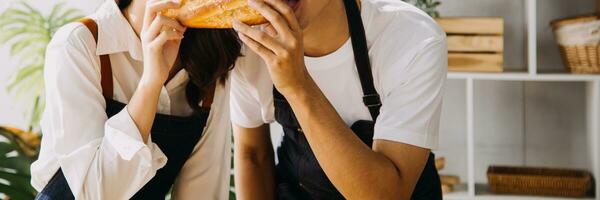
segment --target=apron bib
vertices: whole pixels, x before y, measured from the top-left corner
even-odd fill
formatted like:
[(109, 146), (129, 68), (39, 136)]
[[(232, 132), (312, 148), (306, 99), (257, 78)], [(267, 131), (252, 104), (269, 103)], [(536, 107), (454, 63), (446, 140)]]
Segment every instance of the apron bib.
[[(325, 199), (332, 200), (345, 199), (330, 181), (320, 166), (295, 116), (291, 107), (283, 95), (274, 88), (273, 92), (276, 121), (282, 125), (284, 132), (283, 141), (277, 152), (279, 162), (275, 168), (276, 174), (278, 200), (292, 200)], [(351, 127), (352, 131), (367, 145), (372, 147), (375, 121), (377, 119), (381, 105), (380, 97), (374, 87), (370, 61), (368, 53), (367, 42), (359, 8), (355, 0), (344, 0), (356, 65), (364, 95), (363, 102), (368, 109), (374, 121), (357, 121)], [(442, 196), (440, 179), (435, 166), (435, 157), (431, 152), (425, 167), (416, 185), (411, 200), (441, 200)]]
[[(131, 199), (149, 200), (164, 200), (181, 169), (201, 138), (203, 130), (206, 125), (214, 95), (214, 85), (206, 97), (202, 102), (202, 111), (191, 116), (187, 117), (182, 117), (160, 114), (156, 114), (151, 133), (152, 140), (161, 150), (166, 156), (168, 160), (165, 166), (157, 171), (156, 175), (134, 195)], [(112, 70), (109, 55), (101, 55), (101, 83), (103, 91), (103, 95), (106, 101), (106, 113), (109, 118), (115, 115), (124, 109), (127, 105), (113, 100), (113, 87)], [(36, 200), (70, 200), (75, 199), (68, 185), (65, 176), (60, 168), (58, 171), (36, 198)], [(97, 41), (98, 26), (92, 19), (81, 19), (81, 23), (87, 26)]]

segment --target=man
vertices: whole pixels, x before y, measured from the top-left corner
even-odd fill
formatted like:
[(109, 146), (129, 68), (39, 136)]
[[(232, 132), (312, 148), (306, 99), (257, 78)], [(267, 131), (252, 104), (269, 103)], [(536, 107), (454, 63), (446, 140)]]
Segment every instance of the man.
[[(443, 89), (447, 66), (447, 55), (445, 35), (432, 19), (417, 9), (399, 0), (305, 0), (250, 0), (249, 4), (267, 18), (270, 24), (265, 27), (251, 27), (241, 23), (233, 25), (247, 49), (232, 75), (231, 105), (235, 139), (236, 185), (239, 199), (441, 199), (439, 177), (434, 167), (432, 149), (436, 148)], [(283, 141), (277, 152), (278, 164), (274, 165), (274, 153), (270, 141), (268, 124), (276, 120), (284, 127)]]

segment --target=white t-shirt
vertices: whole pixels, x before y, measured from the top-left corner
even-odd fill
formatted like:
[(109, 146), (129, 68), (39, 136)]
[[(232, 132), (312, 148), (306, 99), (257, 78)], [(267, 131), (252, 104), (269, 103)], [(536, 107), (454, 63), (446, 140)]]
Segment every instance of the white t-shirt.
[[(447, 69), (447, 50), (445, 34), (428, 15), (413, 6), (398, 0), (363, 0), (361, 13), (365, 27), (373, 73), (375, 87), (383, 102), (375, 127), (374, 139), (389, 140), (431, 149), (437, 148), (439, 123), (443, 92)], [(304, 57), (308, 72), (348, 126), (359, 120), (372, 120), (368, 110), (362, 102), (363, 94), (355, 62), (351, 43), (349, 39), (341, 48), (330, 54), (322, 57)], [(243, 57), (239, 59), (232, 75), (231, 102), (232, 122), (240, 126), (250, 128), (274, 121), (273, 85), (265, 64), (257, 54), (245, 48)]]

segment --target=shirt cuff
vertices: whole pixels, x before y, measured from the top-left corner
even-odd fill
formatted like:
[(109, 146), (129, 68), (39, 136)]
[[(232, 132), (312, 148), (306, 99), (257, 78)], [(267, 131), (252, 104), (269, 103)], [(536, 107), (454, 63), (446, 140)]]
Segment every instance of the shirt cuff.
[(260, 121), (252, 121), (238, 120), (234, 120), (232, 116), (232, 123), (238, 126), (245, 128), (256, 128), (261, 126), (265, 124), (264, 122)]
[(385, 140), (407, 144), (427, 149), (434, 150), (438, 148), (438, 136), (426, 133), (417, 132), (399, 128), (377, 127), (376, 125), (375, 129), (374, 140)]
[(152, 142), (151, 136), (150, 134), (147, 143), (144, 143), (139, 130), (128, 112), (127, 106), (121, 111), (112, 117), (107, 121), (105, 126), (106, 132), (105, 138), (115, 149), (122, 159), (126, 160), (130, 160), (143, 148), (147, 147), (150, 151), (153, 162), (152, 165), (156, 166), (157, 164), (161, 169), (166, 163), (166, 157), (164, 154), (156, 144)]

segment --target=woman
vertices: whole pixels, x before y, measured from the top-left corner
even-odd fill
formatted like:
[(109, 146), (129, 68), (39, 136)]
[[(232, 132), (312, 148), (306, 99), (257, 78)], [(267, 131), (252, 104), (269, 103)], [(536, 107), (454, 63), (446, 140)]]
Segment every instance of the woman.
[(178, 0), (107, 0), (96, 13), (78, 23), (69, 24), (58, 31), (48, 47), (45, 73), (47, 106), (43, 118), (42, 129), (44, 133), (40, 157), (32, 166), (32, 184), (40, 193), (36, 199), (163, 199), (173, 187), (173, 199), (228, 199), (230, 140), (227, 75), (240, 53), (241, 44), (232, 30), (188, 30), (176, 21), (162, 16), (159, 11), (180, 7)]
[[(271, 28), (257, 29), (238, 22), (234, 27), (251, 52), (244, 52), (232, 74), (231, 101), (235, 140), (236, 193), (240, 199), (387, 199), (442, 200), (441, 186), (432, 151), (437, 146), (440, 114), (447, 67), (447, 47), (445, 34), (432, 18), (416, 8), (402, 1), (393, 0), (250, 0), (250, 5), (271, 21)], [(270, 144), (268, 122), (276, 121), (283, 126), (283, 140), (275, 155)], [(276, 154), (278, 161), (276, 166), (273, 159)]]

